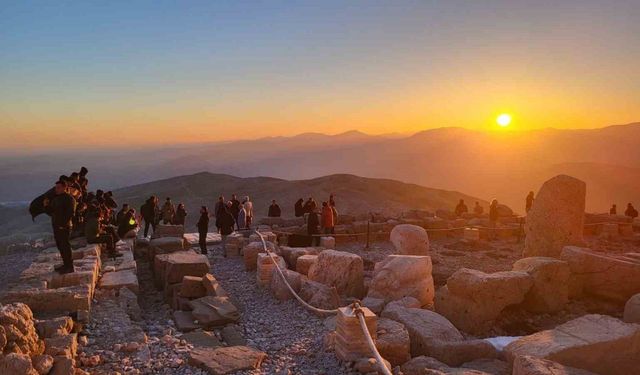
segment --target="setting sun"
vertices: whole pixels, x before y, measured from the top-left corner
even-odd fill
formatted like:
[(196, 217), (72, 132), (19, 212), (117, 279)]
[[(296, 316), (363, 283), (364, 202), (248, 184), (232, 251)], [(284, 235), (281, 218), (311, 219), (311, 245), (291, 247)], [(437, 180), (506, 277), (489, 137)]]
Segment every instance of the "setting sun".
[(509, 125), (510, 125), (511, 121), (512, 120), (511, 115), (505, 113), (499, 115), (496, 120), (497, 124), (501, 126), (501, 127), (505, 127)]

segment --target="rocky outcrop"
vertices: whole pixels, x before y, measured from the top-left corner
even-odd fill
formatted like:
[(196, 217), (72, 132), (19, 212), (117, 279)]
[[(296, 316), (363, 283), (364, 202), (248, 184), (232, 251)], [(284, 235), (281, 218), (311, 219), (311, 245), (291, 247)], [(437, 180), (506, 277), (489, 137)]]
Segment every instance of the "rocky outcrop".
[(526, 295), (523, 303), (525, 308), (531, 312), (538, 313), (556, 312), (562, 309), (568, 303), (570, 270), (568, 263), (554, 258), (544, 257), (533, 257), (517, 260), (513, 266), (513, 270), (527, 272), (533, 279), (533, 285)]
[(526, 294), (533, 285), (533, 278), (525, 272), (513, 271), (499, 272), (488, 274), (480, 271), (463, 268), (453, 274), (447, 281), (447, 285), (439, 289), (436, 295), (435, 305), (436, 311), (449, 319), (457, 327), (467, 332), (476, 334), (484, 332), (492, 326), (495, 320), (505, 307), (523, 302)]
[(364, 265), (361, 257), (351, 253), (333, 250), (324, 250), (318, 256), (317, 260), (309, 269), (308, 276), (310, 280), (319, 282), (328, 286), (335, 287), (339, 294), (361, 298), (364, 293)]
[(416, 225), (406, 224), (401, 224), (394, 227), (390, 234), (390, 240), (394, 246), (398, 254), (403, 255), (422, 255), (424, 256), (429, 255), (429, 250), (430, 246), (429, 242), (429, 238), (425, 229)]
[(583, 316), (556, 327), (555, 329), (543, 331), (521, 338), (507, 345), (504, 350), (508, 359), (513, 362), (518, 356), (524, 355), (547, 359), (564, 365), (581, 369), (604, 375), (625, 375), (637, 372), (640, 355), (640, 325), (625, 323), (613, 317), (592, 314)]
[(373, 278), (369, 286), (368, 297), (383, 299), (386, 303), (406, 297), (412, 297), (417, 299), (422, 306), (432, 305), (434, 296), (434, 284), (431, 272), (432, 272), (431, 258), (427, 256), (390, 255), (381, 262), (376, 264)]
[(586, 184), (582, 181), (566, 175), (559, 175), (545, 182), (537, 194), (533, 205), (526, 218), (525, 231), (526, 237), (523, 257), (544, 256), (559, 258), (563, 247), (569, 245), (580, 245), (583, 241), (584, 216), (586, 193)]

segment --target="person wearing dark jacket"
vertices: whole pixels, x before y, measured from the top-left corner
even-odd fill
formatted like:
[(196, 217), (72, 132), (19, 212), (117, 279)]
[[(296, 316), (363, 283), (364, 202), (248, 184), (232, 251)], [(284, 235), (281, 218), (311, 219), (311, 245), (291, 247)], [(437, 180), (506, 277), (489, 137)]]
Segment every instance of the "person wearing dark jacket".
[[(235, 221), (230, 211), (233, 202), (229, 202), (220, 212), (220, 214), (217, 218), (216, 223), (220, 229), (220, 233), (222, 238), (223, 248), (226, 241), (227, 236), (233, 233), (235, 225)], [(226, 258), (226, 253), (224, 255)]]
[(136, 219), (136, 214), (134, 209), (129, 209), (123, 216), (119, 222), (117, 226), (117, 233), (119, 238), (127, 238), (127, 234), (131, 231), (136, 229), (138, 226)]
[(459, 217), (466, 213), (468, 213), (468, 208), (465, 203), (463, 199), (460, 199), (458, 204), (456, 205), (455, 210), (454, 212), (457, 217)]
[(534, 200), (534, 192), (532, 191), (530, 191), (526, 198), (526, 202), (525, 209), (527, 213), (529, 212), (533, 204)]
[(117, 212), (116, 217), (116, 225), (120, 225), (125, 215), (129, 212), (130, 208), (129, 209), (129, 204), (125, 203), (124, 203), (121, 210)]
[(144, 238), (148, 236), (149, 225), (155, 232), (156, 226), (156, 213), (157, 209), (156, 204), (156, 200), (155, 196), (152, 196), (141, 206), (140, 211), (141, 216), (145, 223)]
[(268, 217), (280, 217), (281, 215), (281, 210), (279, 206), (274, 199), (273, 201), (272, 199), (272, 203), (269, 207), (268, 213)]
[(638, 212), (631, 203), (628, 203), (627, 207), (625, 211), (625, 216), (635, 219), (637, 216), (638, 218)]
[(113, 197), (113, 193), (110, 191), (109, 191), (105, 193), (104, 194), (105, 205), (109, 208), (114, 209), (118, 207), (118, 205), (114, 198)]
[(72, 220), (75, 214), (76, 202), (72, 196), (66, 192), (67, 182), (60, 180), (55, 184), (55, 195), (52, 200), (46, 199), (43, 201), (46, 213), (50, 215), (52, 220), (52, 224), (55, 241), (63, 262), (61, 266), (55, 267), (55, 271), (61, 274), (72, 273), (74, 270), (70, 240), (72, 228)]
[(304, 216), (304, 207), (303, 209), (304, 200), (301, 198), (295, 203), (294, 208), (295, 217), (300, 217)]
[(320, 237), (316, 236), (312, 236), (320, 233), (319, 227), (320, 225), (320, 220), (319, 215), (317, 209), (313, 209), (309, 214), (307, 220), (307, 232), (311, 239), (311, 246), (319, 246), (320, 241)]
[(199, 244), (202, 254), (208, 254), (207, 245), (207, 238), (209, 222), (209, 215), (208, 210), (206, 206), (202, 206), (200, 212), (200, 217), (197, 226), (198, 231), (199, 235)]
[(236, 194), (233, 194), (231, 200), (230, 213), (231, 213), (234, 220), (236, 222), (238, 221), (238, 217), (240, 210), (240, 202), (237, 198)]
[(183, 225), (184, 227), (186, 216), (187, 216), (187, 212), (185, 208), (183, 203), (180, 203), (177, 207), (173, 222), (174, 225)]
[(612, 215), (617, 215), (617, 205), (615, 204), (614, 203), (610, 209), (609, 214)]
[(97, 244), (102, 243), (106, 244), (106, 250), (111, 257), (115, 257), (115, 237), (103, 230), (100, 221), (100, 215), (99, 210), (95, 207), (91, 207), (87, 213), (84, 232), (88, 244)]

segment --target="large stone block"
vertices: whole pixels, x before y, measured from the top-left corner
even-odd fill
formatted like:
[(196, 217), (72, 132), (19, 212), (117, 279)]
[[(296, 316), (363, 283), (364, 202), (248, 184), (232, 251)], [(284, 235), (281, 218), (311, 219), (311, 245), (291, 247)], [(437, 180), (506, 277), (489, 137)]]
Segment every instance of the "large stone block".
[(153, 239), (150, 241), (149, 245), (152, 250), (154, 254), (161, 254), (184, 250), (186, 249), (184, 237), (180, 236), (181, 237), (165, 237)]
[(630, 257), (613, 255), (594, 252), (589, 249), (571, 246), (567, 246), (562, 251), (561, 258), (568, 263), (571, 273), (570, 281), (571, 289), (571, 297), (579, 297), (583, 294), (587, 294), (624, 303), (632, 296), (640, 292), (640, 261)]
[[(185, 233), (183, 237), (190, 247), (194, 247), (199, 245), (199, 233)], [(213, 245), (221, 243), (221, 234), (214, 232), (213, 233), (209, 232), (206, 237), (206, 245)]]
[(295, 269), (298, 272), (303, 275), (307, 276), (310, 268), (317, 260), (318, 256), (316, 255), (304, 255), (299, 257), (298, 257), (296, 262)]
[(563, 247), (569, 245), (579, 245), (583, 243), (584, 216), (586, 193), (586, 184), (582, 181), (566, 175), (559, 175), (545, 182), (538, 193), (531, 209), (528, 213), (525, 226), (526, 239), (523, 257), (544, 256), (559, 258)]
[(339, 294), (361, 298), (364, 293), (364, 267), (362, 258), (355, 254), (333, 250), (324, 250), (318, 256), (317, 260), (310, 268), (308, 274), (309, 279), (326, 285), (335, 287)]
[(523, 302), (526, 294), (534, 284), (531, 276), (525, 272), (513, 271), (500, 272), (489, 274), (480, 271), (463, 268), (453, 274), (447, 281), (447, 285), (439, 289), (436, 294), (435, 305), (436, 311), (451, 320), (458, 328), (470, 333), (482, 333), (491, 327), (498, 316), (505, 307)]
[(403, 324), (390, 319), (383, 318), (379, 318), (377, 324), (377, 335), (376, 346), (382, 357), (389, 361), (394, 366), (400, 365), (411, 359), (410, 350), (410, 340), (409, 333)]
[[(257, 269), (257, 258), (259, 253), (265, 253), (264, 247), (261, 241), (259, 242), (252, 242), (243, 247), (242, 253), (246, 271), (253, 271)], [(267, 247), (271, 252), (276, 253), (276, 247), (274, 243), (270, 242), (265, 242)]]
[(137, 294), (139, 293), (139, 286), (137, 277), (136, 273), (132, 270), (122, 270), (124, 271), (111, 272), (105, 273), (100, 281), (100, 289), (119, 289), (123, 287), (127, 288), (134, 293)]
[(412, 297), (417, 299), (424, 306), (432, 305), (434, 296), (434, 282), (432, 276), (432, 267), (431, 258), (427, 256), (395, 255), (390, 255), (381, 262), (376, 264), (373, 278), (369, 286), (368, 297), (383, 299), (386, 303), (406, 297)]
[(158, 224), (153, 232), (152, 239), (164, 238), (169, 237), (183, 238), (185, 233), (183, 225), (172, 225)]
[(513, 371), (512, 375), (597, 375), (593, 373), (585, 370), (565, 366), (555, 362), (530, 356), (519, 356), (514, 360), (513, 367)]
[(336, 309), (340, 304), (340, 298), (335, 287), (330, 287), (324, 284), (306, 279), (302, 280), (299, 296), (312, 306), (322, 309)]
[(556, 327), (555, 329), (543, 331), (521, 338), (507, 345), (504, 350), (508, 359), (513, 362), (518, 356), (525, 355), (547, 359), (565, 365), (604, 375), (624, 375), (637, 373), (640, 356), (640, 325), (625, 323), (613, 317), (593, 314), (583, 316)]
[(207, 348), (197, 347), (189, 353), (189, 364), (196, 367), (201, 368), (213, 375), (221, 375), (235, 373), (242, 370), (253, 370), (258, 369), (261, 365), (262, 361), (266, 358), (266, 354), (256, 349), (244, 346), (233, 346), (229, 347)]
[(22, 287), (20, 286), (9, 291), (3, 296), (3, 303), (23, 302), (30, 307), (33, 311), (38, 313), (55, 312), (74, 313), (80, 310), (90, 310), (91, 302), (91, 289), (89, 285), (78, 285), (80, 286), (65, 287), (54, 289)]
[(201, 277), (208, 273), (210, 269), (210, 264), (207, 256), (201, 254), (197, 254), (193, 252), (176, 252), (168, 255), (166, 262), (163, 281), (165, 285), (167, 284), (180, 283), (184, 276), (196, 276)]
[[(278, 272), (274, 267), (272, 271), (272, 275), (270, 283), (270, 288), (275, 297), (280, 300), (285, 301), (283, 300), (293, 299), (294, 297)], [(284, 269), (282, 271), (285, 278), (293, 290), (297, 293), (300, 291), (303, 276), (295, 271)]]
[(406, 224), (401, 224), (394, 227), (390, 235), (390, 239), (398, 253), (402, 255), (429, 255), (429, 238), (425, 229), (416, 225)]
[(240, 314), (236, 307), (229, 301), (228, 297), (220, 297), (206, 296), (189, 302), (190, 307), (191, 306), (193, 315), (200, 325), (207, 327), (220, 327), (230, 323), (234, 323), (240, 318)]
[(274, 274), (272, 272), (275, 268), (276, 263), (281, 270), (286, 269), (286, 265), (284, 259), (279, 256), (274, 254), (260, 253), (257, 259), (257, 267), (256, 278), (258, 285), (262, 287), (269, 286), (271, 282), (272, 275)]
[(527, 310), (537, 313), (555, 312), (561, 310), (568, 303), (570, 270), (567, 262), (553, 258), (545, 257), (532, 257), (518, 260), (513, 264), (513, 270), (527, 272), (533, 279), (533, 286), (525, 296), (524, 305)]

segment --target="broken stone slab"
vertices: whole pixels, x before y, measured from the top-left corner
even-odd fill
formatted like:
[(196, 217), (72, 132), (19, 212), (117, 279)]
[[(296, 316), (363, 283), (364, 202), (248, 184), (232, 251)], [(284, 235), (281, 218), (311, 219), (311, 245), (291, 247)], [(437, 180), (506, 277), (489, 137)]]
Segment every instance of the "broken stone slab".
[(173, 311), (173, 318), (176, 326), (179, 331), (184, 332), (189, 332), (198, 329), (202, 328), (197, 322), (196, 324), (196, 319), (191, 311)]
[(412, 359), (401, 366), (401, 370), (403, 374), (435, 375), (496, 375), (496, 374), (465, 368), (458, 368), (450, 367), (434, 358), (426, 356), (419, 356)]
[(205, 327), (219, 327), (227, 324), (236, 322), (240, 318), (240, 314), (236, 307), (229, 301), (228, 297), (220, 297), (206, 296), (189, 302), (192, 309), (192, 314), (199, 324)]
[(533, 285), (533, 279), (527, 272), (513, 271), (507, 271), (488, 274), (480, 271), (463, 268), (454, 273), (447, 281), (447, 285), (439, 289), (436, 294), (435, 307), (436, 311), (449, 319), (456, 327), (470, 333), (477, 334), (483, 333), (491, 327), (503, 309), (509, 306), (523, 302), (526, 294)]
[(165, 285), (176, 283), (180, 283), (185, 276), (196, 276), (201, 277), (208, 273), (210, 269), (210, 264), (206, 255), (198, 254), (194, 252), (176, 252), (168, 255), (166, 259), (166, 264), (164, 268), (164, 274), (163, 281)]
[(228, 297), (228, 295), (224, 289), (220, 285), (213, 275), (206, 273), (202, 278), (202, 282), (206, 292), (206, 295), (211, 296), (224, 297)]
[[(276, 299), (283, 301), (295, 298), (287, 286), (282, 279), (277, 269), (274, 267), (272, 271), (272, 275), (270, 285), (270, 289)], [(297, 293), (299, 292), (301, 287), (303, 275), (291, 270), (283, 269), (282, 272), (285, 278), (293, 290)]]
[(157, 254), (169, 253), (177, 251), (185, 250), (185, 240), (181, 237), (167, 237), (152, 239), (149, 243), (150, 248), (154, 249), (154, 255)]
[(398, 254), (403, 255), (412, 255), (425, 256), (429, 255), (429, 247), (430, 249), (429, 237), (425, 229), (416, 225), (406, 224), (401, 224), (394, 227), (390, 234), (390, 240), (394, 246)]
[(223, 346), (223, 345), (214, 333), (200, 330), (186, 333), (181, 336), (181, 340), (182, 338), (195, 347), (210, 348), (215, 348)]
[[(183, 237), (186, 240), (190, 247), (199, 246), (199, 233), (185, 233)], [(220, 233), (214, 233), (208, 232), (206, 238), (206, 245), (215, 245), (221, 243), (222, 239)]]
[(170, 237), (183, 238), (184, 234), (184, 225), (174, 225), (158, 224), (153, 232), (152, 239), (156, 239)]
[(533, 279), (533, 287), (526, 293), (523, 305), (530, 312), (541, 313), (556, 312), (562, 310), (568, 302), (569, 296), (569, 284), (570, 272), (568, 263), (554, 258), (544, 257), (531, 257), (521, 259), (515, 262), (513, 266), (513, 270), (527, 272)]
[(559, 375), (557, 374), (566, 375), (596, 375), (594, 373), (584, 370), (562, 365), (558, 363), (549, 360), (528, 356), (519, 356), (514, 361), (512, 375)]
[(287, 263), (288, 267), (295, 270), (297, 263), (298, 258), (304, 255), (317, 255), (325, 249), (320, 247), (299, 247), (301, 248), (281, 246), (280, 249), (280, 253)]
[(432, 276), (432, 267), (431, 258), (427, 256), (397, 255), (390, 255), (381, 262), (376, 263), (373, 278), (369, 287), (368, 297), (383, 299), (386, 303), (406, 297), (412, 297), (420, 301), (421, 306), (428, 306), (433, 304), (434, 292), (434, 282)]
[(564, 365), (581, 369), (604, 375), (620, 375), (631, 374), (637, 372), (640, 355), (640, 325), (625, 323), (615, 318), (604, 315), (591, 314), (572, 320), (553, 329), (539, 332), (516, 340), (505, 347), (504, 352), (511, 363), (519, 356), (526, 355), (550, 360)]
[(402, 364), (411, 359), (410, 350), (410, 340), (409, 333), (403, 324), (390, 319), (383, 318), (379, 318), (377, 322), (377, 333), (376, 346), (382, 357), (389, 361), (392, 366), (397, 366)]
[(373, 312), (376, 314), (380, 314), (383, 310), (385, 306), (385, 302), (384, 299), (368, 297), (365, 297), (362, 301), (362, 305), (368, 308)]
[(266, 358), (266, 354), (256, 349), (244, 346), (230, 346), (232, 347), (208, 348), (194, 348), (189, 354), (189, 364), (202, 369), (213, 375), (222, 375), (244, 370), (253, 370), (258, 369), (261, 365), (262, 361)]
[(45, 354), (51, 355), (53, 357), (59, 356), (63, 356), (72, 359), (77, 355), (78, 344), (77, 339), (77, 333), (72, 333), (66, 335), (49, 338), (45, 338)]
[(303, 255), (297, 258), (295, 268), (296, 271), (301, 274), (307, 276), (309, 271), (309, 270), (313, 264), (317, 262), (318, 257), (317, 255), (307, 254), (308, 255)]
[(301, 285), (299, 296), (308, 303), (313, 306), (322, 309), (336, 309), (340, 304), (340, 298), (335, 287), (330, 287), (321, 283), (306, 279), (303, 279)]
[(575, 298), (587, 294), (624, 303), (632, 296), (640, 292), (640, 260), (636, 261), (630, 258), (594, 252), (586, 248), (567, 246), (562, 250), (561, 259), (567, 262), (571, 271), (570, 284), (570, 296)]
[(243, 346), (247, 344), (247, 341), (244, 336), (240, 329), (233, 325), (226, 325), (221, 331), (222, 337), (228, 346)]
[(29, 306), (35, 313), (58, 312), (74, 313), (79, 310), (90, 310), (91, 302), (91, 289), (89, 285), (77, 285), (79, 286), (65, 287), (55, 289), (37, 288), (22, 288), (19, 286), (8, 291), (3, 297), (3, 303), (23, 302)]
[(64, 336), (72, 332), (73, 328), (73, 319), (68, 316), (64, 316), (60, 317), (54, 318), (53, 319), (37, 321), (35, 325), (38, 335), (42, 338), (49, 338), (61, 336)]
[[(265, 252), (262, 242), (252, 242), (243, 247), (242, 252), (246, 271), (252, 271), (257, 269), (257, 262), (258, 254)], [(266, 245), (269, 250), (274, 253), (276, 252), (276, 245), (271, 242), (266, 242)]]
[(203, 297), (208, 293), (203, 282), (203, 277), (191, 276), (184, 276), (180, 285), (179, 297), (192, 298), (199, 298)]
[(29, 355), (16, 353), (10, 353), (5, 356), (0, 357), (0, 374), (32, 375), (38, 375), (38, 372), (33, 368), (31, 359)]
[(308, 276), (310, 280), (319, 282), (329, 286), (335, 287), (339, 294), (359, 298), (363, 297), (364, 293), (364, 266), (362, 258), (356, 254), (333, 250), (324, 250), (318, 256), (317, 260), (309, 269)]
[(279, 268), (283, 270), (286, 269), (286, 264), (283, 258), (279, 256), (272, 253), (270, 255), (265, 253), (259, 253), (257, 259), (257, 266), (256, 279), (259, 286), (264, 287), (269, 286), (271, 282), (272, 272), (275, 267), (274, 260), (276, 264), (277, 262)]
[(134, 270), (129, 269), (129, 270), (118, 271), (114, 272), (109, 272), (103, 275), (100, 281), (99, 288), (104, 289), (113, 289), (128, 288), (132, 293), (139, 294), (139, 287), (137, 275), (135, 274)]
[(559, 175), (545, 182), (539, 191), (531, 209), (527, 214), (525, 226), (525, 244), (523, 257), (544, 256), (559, 258), (564, 246), (583, 244), (584, 218), (586, 191), (586, 183), (578, 179), (564, 175)]

